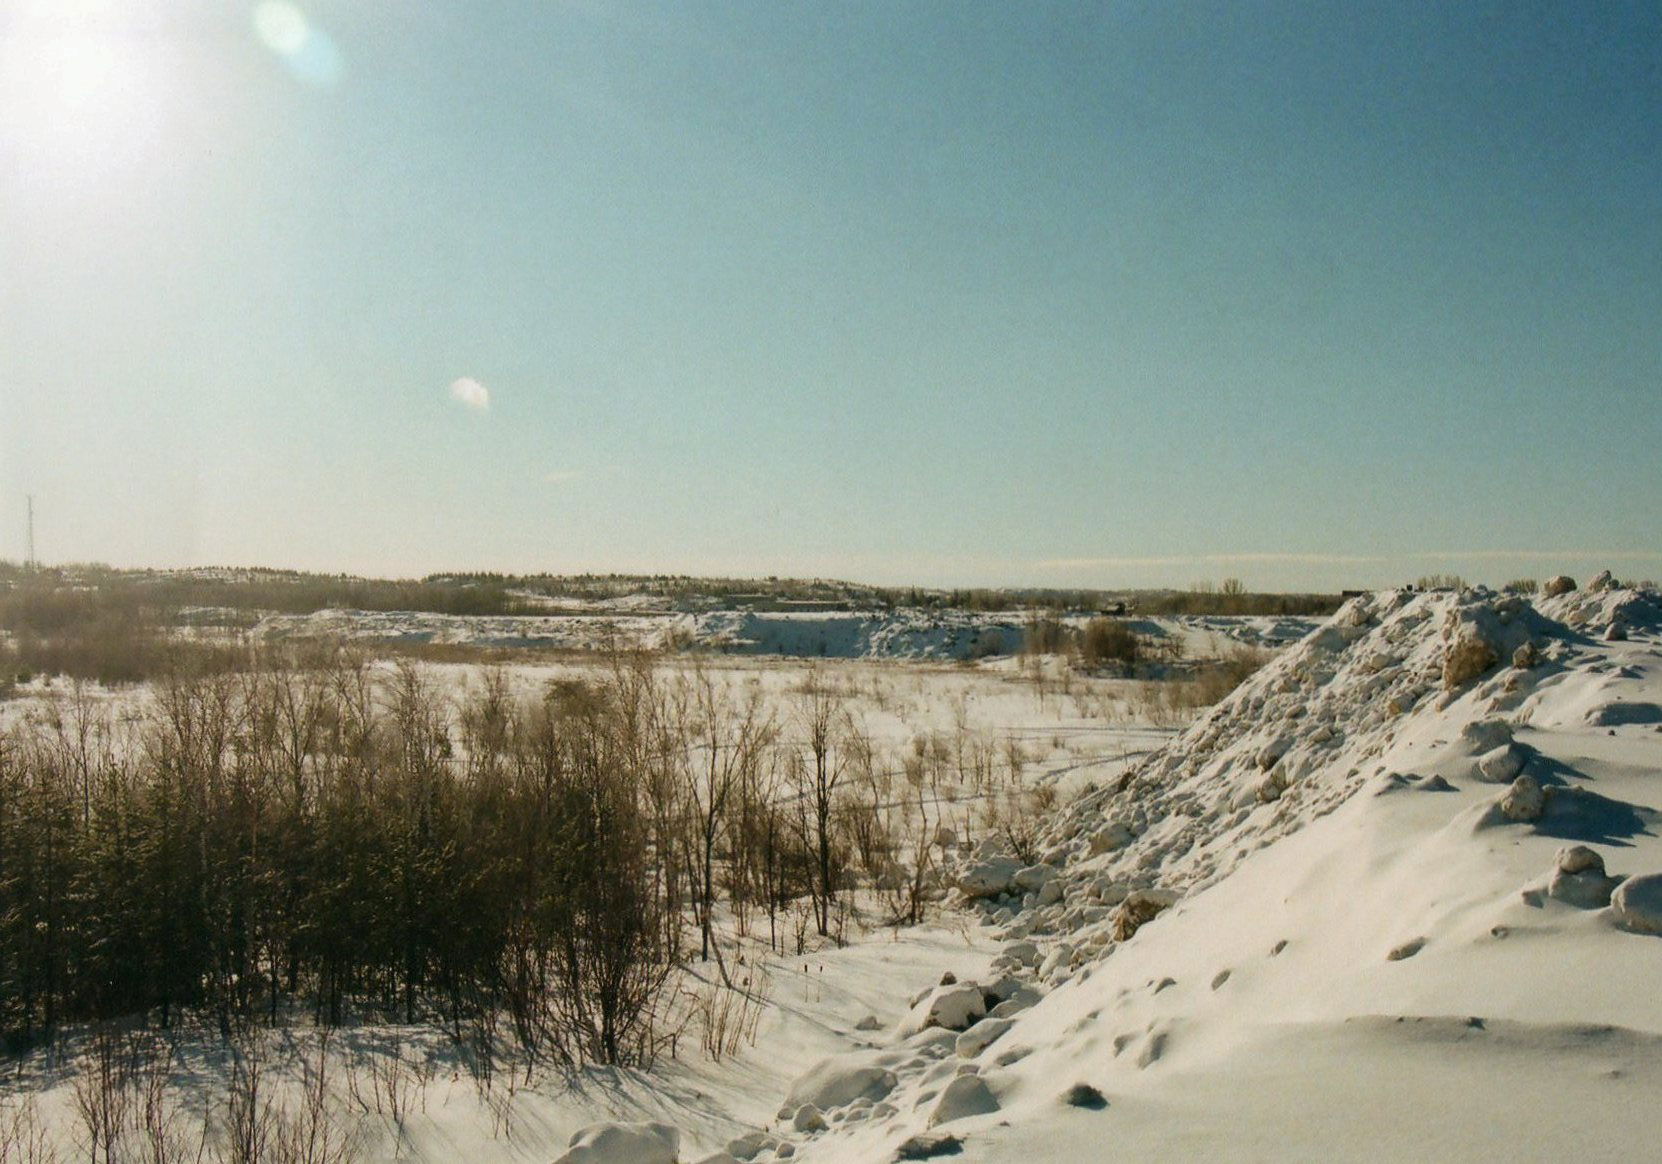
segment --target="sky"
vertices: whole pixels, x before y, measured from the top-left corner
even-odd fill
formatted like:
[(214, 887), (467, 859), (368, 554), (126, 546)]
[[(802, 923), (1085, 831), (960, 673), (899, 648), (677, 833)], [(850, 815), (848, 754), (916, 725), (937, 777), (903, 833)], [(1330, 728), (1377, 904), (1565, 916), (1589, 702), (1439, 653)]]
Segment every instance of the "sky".
[(1441, 572), (1494, 582), (1559, 573), (1662, 577), (1662, 8), (1653, 3), (827, 3), (625, 4), (591, 0), (0, 0), (0, 558), (25, 556), (25, 495), (34, 495), (39, 559), (137, 566), (263, 565), (402, 576), (449, 570), (809, 575), (923, 585), (1154, 586), (1236, 577), (1255, 590), (1380, 586)]

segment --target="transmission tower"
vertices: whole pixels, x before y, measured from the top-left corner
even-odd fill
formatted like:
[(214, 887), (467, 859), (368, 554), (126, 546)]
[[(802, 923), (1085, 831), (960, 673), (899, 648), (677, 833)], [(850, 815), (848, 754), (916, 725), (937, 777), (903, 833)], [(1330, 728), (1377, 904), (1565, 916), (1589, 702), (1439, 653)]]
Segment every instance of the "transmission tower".
[(37, 565), (36, 561), (34, 523), (33, 495), (29, 493), (26, 497), (27, 503), (27, 555), (25, 565), (33, 570)]

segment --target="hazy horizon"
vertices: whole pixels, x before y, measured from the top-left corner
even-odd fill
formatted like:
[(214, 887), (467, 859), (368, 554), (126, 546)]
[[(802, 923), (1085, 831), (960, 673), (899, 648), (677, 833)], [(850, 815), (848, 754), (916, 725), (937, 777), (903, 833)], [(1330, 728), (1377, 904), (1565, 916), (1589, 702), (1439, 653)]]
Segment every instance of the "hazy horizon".
[(402, 577), (450, 570), (833, 577), (885, 584), (1143, 588), (1238, 576), (1253, 590), (1338, 590), (1448, 573), (1496, 583), (1518, 576), (1661, 573), (1662, 328), (1662, 10), (1641, 3), (1545, 6), (883, 5), (394, 5), (388, 0), (0, 0), (0, 558), (25, 556), (24, 494), (35, 495), (38, 557), (139, 567), (241, 564)]

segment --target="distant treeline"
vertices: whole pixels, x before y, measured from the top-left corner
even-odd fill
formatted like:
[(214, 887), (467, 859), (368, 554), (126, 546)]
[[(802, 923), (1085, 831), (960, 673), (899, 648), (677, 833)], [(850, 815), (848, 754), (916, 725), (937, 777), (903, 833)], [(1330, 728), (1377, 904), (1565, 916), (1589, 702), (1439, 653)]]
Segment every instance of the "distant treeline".
[(1290, 617), (1294, 616), (1319, 617), (1333, 614), (1343, 602), (1341, 595), (1318, 594), (1230, 592), (1202, 589), (1138, 592), (1134, 597), (1136, 613), (1148, 615), (1212, 615)]

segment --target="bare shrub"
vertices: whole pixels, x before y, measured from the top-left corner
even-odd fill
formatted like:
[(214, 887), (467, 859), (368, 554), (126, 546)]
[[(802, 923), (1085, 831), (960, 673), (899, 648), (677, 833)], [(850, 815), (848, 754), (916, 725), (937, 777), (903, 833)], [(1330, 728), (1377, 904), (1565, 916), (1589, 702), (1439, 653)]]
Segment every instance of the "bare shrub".
[(735, 1055), (745, 1044), (754, 1044), (761, 1017), (765, 1009), (771, 980), (764, 968), (759, 967), (753, 972), (745, 975), (734, 985), (711, 981), (687, 991), (694, 1021), (699, 1028), (701, 1049), (713, 1063)]
[(339, 1111), (330, 1082), (330, 1033), (326, 1029), (319, 1034), (314, 1056), (303, 1064), (296, 1102), (278, 1113), (270, 1140), (272, 1158), (281, 1164), (346, 1164), (355, 1157), (356, 1139), (347, 1125), (345, 1113)]
[(1073, 644), (1073, 632), (1062, 622), (1053, 616), (1035, 610), (1029, 616), (1023, 629), (1022, 653), (1029, 656), (1053, 655), (1066, 653)]
[(1142, 655), (1142, 640), (1122, 621), (1105, 617), (1096, 617), (1087, 622), (1079, 638), (1079, 655), (1081, 666), (1093, 671), (1112, 666), (1127, 674), (1135, 667)]
[(91, 1161), (112, 1164), (120, 1158), (127, 1130), (132, 1099), (131, 1086), (133, 1071), (127, 1043), (112, 1026), (100, 1025), (79, 1057), (73, 1087), (75, 1107), (80, 1119), (85, 1148)]
[(231, 1069), (227, 1082), (226, 1112), (223, 1141), (219, 1147), (218, 1157), (222, 1164), (261, 1164), (267, 1160), (279, 1117), (266, 1086), (265, 1073), (257, 1040), (250, 1038), (242, 1041), (232, 1051)]
[(47, 1124), (39, 1115), (38, 1106), (33, 1095), (0, 1101), (0, 1164), (57, 1164), (59, 1158)]
[(183, 1100), (173, 1088), (173, 1047), (154, 1033), (134, 1036), (131, 1046), (136, 1072), (137, 1101), (134, 1107), (134, 1127), (139, 1143), (137, 1158), (147, 1164), (183, 1164), (204, 1159), (207, 1147), (207, 1120), (197, 1122), (189, 1117)]
[(1468, 588), (1468, 584), (1464, 578), (1456, 574), (1435, 573), (1418, 577), (1413, 584), (1414, 589), (1425, 591), (1444, 590), (1462, 591)]

